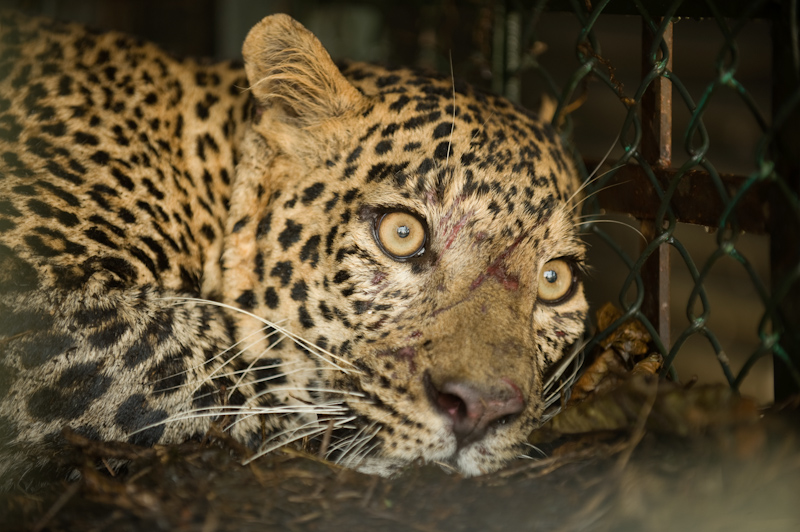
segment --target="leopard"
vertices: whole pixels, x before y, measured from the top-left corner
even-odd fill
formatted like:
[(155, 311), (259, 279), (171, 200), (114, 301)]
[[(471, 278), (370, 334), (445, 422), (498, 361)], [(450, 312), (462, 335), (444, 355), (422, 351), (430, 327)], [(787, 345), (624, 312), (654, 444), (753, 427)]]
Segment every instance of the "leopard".
[(5, 10), (0, 16), (0, 456), (3, 487), (25, 486), (66, 453), (65, 429), (91, 440), (154, 446), (203, 440), (215, 428), (252, 450), (253, 459), (288, 445), (311, 445), (329, 461), (370, 474), (392, 476), (418, 464), (435, 464), (466, 477), (492, 473), (526, 452), (528, 434), (544, 421), (544, 378), (583, 336), (588, 308), (583, 286), (585, 254), (578, 213), (583, 187), (574, 150), (547, 118), (448, 75), (411, 68), (333, 60), (316, 36), (286, 14), (272, 14), (254, 25), (243, 43), (242, 60), (217, 62), (174, 56), (136, 37)]

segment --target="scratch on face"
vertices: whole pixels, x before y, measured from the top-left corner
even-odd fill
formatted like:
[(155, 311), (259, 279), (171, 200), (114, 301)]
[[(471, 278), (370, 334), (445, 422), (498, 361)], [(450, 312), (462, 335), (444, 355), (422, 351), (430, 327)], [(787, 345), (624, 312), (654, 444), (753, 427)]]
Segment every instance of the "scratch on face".
[(471, 211), (462, 216), (456, 224), (452, 228), (445, 243), (444, 248), (445, 251), (448, 250), (460, 232), (466, 224), (468, 219), (472, 216), (473, 212)]
[(475, 290), (488, 278), (495, 277), (502, 285), (506, 290), (515, 291), (519, 289), (519, 277), (515, 274), (507, 272), (505, 261), (508, 257), (526, 236), (526, 234), (522, 234), (489, 265), (486, 270), (475, 279), (470, 286), (470, 294), (465, 298), (450, 305), (436, 309), (432, 315), (434, 317), (472, 299)]
[(470, 286), (471, 291), (477, 289), (487, 279), (493, 277), (499, 281), (506, 290), (516, 291), (519, 287), (519, 277), (515, 274), (507, 272), (505, 261), (526, 235), (522, 234), (489, 265), (486, 270), (475, 279)]

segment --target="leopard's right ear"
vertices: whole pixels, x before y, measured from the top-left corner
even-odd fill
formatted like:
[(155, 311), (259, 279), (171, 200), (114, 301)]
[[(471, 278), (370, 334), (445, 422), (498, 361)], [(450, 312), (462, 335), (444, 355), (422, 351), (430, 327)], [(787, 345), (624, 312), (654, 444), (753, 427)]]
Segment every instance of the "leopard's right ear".
[(243, 55), (250, 88), (262, 109), (276, 109), (282, 120), (304, 128), (312, 128), (330, 119), (340, 118), (361, 112), (367, 105), (366, 98), (345, 79), (317, 38), (298, 22), (284, 14), (276, 14), (264, 18), (251, 29), (243, 45)]

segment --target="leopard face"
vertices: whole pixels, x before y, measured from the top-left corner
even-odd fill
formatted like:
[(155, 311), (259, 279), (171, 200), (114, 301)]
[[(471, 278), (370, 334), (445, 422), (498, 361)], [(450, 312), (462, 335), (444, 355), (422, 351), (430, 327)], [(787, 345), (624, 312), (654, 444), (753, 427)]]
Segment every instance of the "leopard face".
[[(314, 36), (288, 17), (276, 14), (254, 26), (244, 45), (245, 73), (229, 65), (206, 66), (170, 59), (148, 45), (119, 45), (120, 35), (89, 36), (73, 25), (36, 39), (41, 49), (56, 43), (63, 50), (53, 77), (43, 79), (35, 105), (54, 112), (22, 112), (35, 83), (27, 78), (18, 92), (10, 90), (25, 70), (44, 68), (18, 49), (0, 83), (4, 130), (0, 146), (3, 155), (0, 259), (8, 273), (0, 274), (0, 303), (13, 319), (0, 332), (5, 381), (0, 384), (0, 435), (13, 449), (52, 448), (63, 425), (100, 439), (125, 439), (143, 444), (177, 442), (202, 435), (214, 421), (262, 453), (294, 439), (318, 438), (321, 452), (345, 465), (387, 475), (413, 462), (437, 462), (471, 476), (492, 471), (522, 452), (527, 435), (541, 421), (543, 375), (581, 335), (587, 307), (579, 277), (584, 251), (576, 230), (579, 180), (573, 163), (554, 131), (540, 119), (503, 99), (439, 76), (356, 63), (336, 67)], [(46, 23), (15, 20), (17, 42), (25, 42), (25, 29)], [(47, 413), (42, 403), (54, 397), (66, 405)], [(62, 124), (63, 135), (51, 135), (54, 120)], [(42, 208), (23, 187), (36, 189)], [(152, 91), (134, 82), (150, 79)]]

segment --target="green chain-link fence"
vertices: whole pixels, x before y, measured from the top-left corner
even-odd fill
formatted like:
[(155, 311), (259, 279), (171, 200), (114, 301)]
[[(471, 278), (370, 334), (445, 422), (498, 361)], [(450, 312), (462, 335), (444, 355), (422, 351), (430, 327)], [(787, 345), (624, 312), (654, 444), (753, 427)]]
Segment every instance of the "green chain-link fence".
[[(525, 70), (535, 72), (558, 102), (554, 122), (571, 132), (571, 111), (608, 90), (618, 102), (615, 111), (623, 118), (617, 139), (606, 139), (617, 146), (610, 160), (598, 168), (596, 161), (586, 161), (589, 197), (585, 203), (586, 231), (621, 259), (628, 269), (617, 294), (625, 314), (609, 328), (594, 337), (588, 348), (633, 316), (646, 326), (665, 361), (664, 372), (677, 376), (672, 363), (682, 356), (688, 340), (698, 335), (710, 345), (729, 385), (738, 390), (754, 364), (767, 355), (773, 356), (775, 398), (780, 399), (800, 391), (800, 90), (800, 54), (797, 0), (769, 1), (594, 0), (542, 1), (494, 3), (495, 28), (505, 36), (494, 49), (493, 63), (505, 76), (495, 78), (495, 88), (516, 99), (525, 91)], [(731, 362), (709, 318), (714, 311), (705, 288), (720, 263), (731, 259), (739, 265), (743, 281), (751, 284), (756, 297), (745, 305), (759, 307), (760, 320), (751, 327), (755, 347), (737, 368)], [(714, 140), (705, 124), (706, 111), (722, 94), (739, 98), (738, 115), (729, 117), (734, 134), (754, 127), (758, 129), (748, 155), (752, 169), (742, 175), (719, 172), (726, 161), (714, 160), (709, 151)], [(706, 20), (699, 46), (714, 47), (716, 59), (706, 67), (714, 75), (696, 99), (673, 68), (674, 26), (687, 18)], [(596, 28), (604, 18), (615, 15), (638, 17), (642, 36), (627, 45), (632, 54), (641, 56), (641, 72), (636, 84), (620, 82), (615, 62), (606, 57)], [(762, 58), (769, 79), (762, 80), (771, 93), (766, 110), (737, 76), (740, 32), (755, 19), (761, 21), (772, 48), (771, 56)], [(546, 32), (551, 11), (569, 13), (578, 25), (571, 44), (577, 63), (565, 82), (557, 82), (540, 60), (542, 47), (566, 46), (567, 34), (558, 43), (541, 41), (539, 35)], [(604, 210), (633, 215), (646, 242), (636, 253), (626, 252), (599, 221)], [(700, 261), (693, 256), (676, 231), (680, 223), (700, 224), (715, 234), (714, 250)], [(769, 234), (768, 280), (739, 244), (743, 234)], [(689, 271), (691, 288), (687, 300), (670, 299), (670, 271), (678, 262)], [(685, 308), (687, 325), (670, 324), (670, 305)], [(673, 111), (689, 112), (687, 124), (673, 129)], [(696, 50), (697, 56), (682, 59), (692, 61), (707, 54), (708, 50)]]

